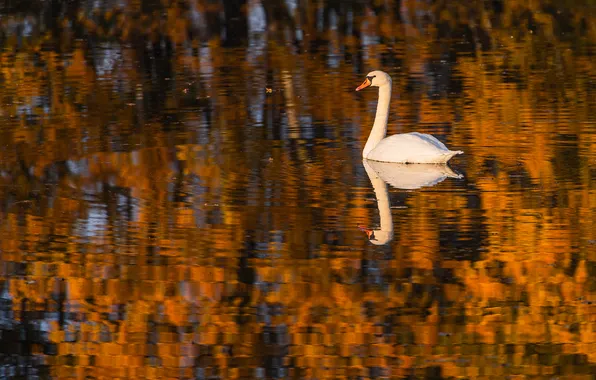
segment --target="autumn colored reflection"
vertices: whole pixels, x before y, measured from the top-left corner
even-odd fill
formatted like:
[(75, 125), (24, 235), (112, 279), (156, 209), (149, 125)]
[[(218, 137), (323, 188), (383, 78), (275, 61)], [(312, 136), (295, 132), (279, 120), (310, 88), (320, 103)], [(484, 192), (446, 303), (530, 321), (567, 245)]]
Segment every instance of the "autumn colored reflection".
[[(363, 378), (518, 377), (591, 379), (596, 370), (596, 84), (594, 7), (591, 1), (438, 1), (291, 1), (249, 0), (213, 1), (23, 1), (0, 4), (1, 53), (0, 58), (0, 378)], [(394, 78), (389, 133), (417, 131), (432, 134), (452, 148), (466, 152), (452, 161), (453, 173), (415, 187), (401, 173), (384, 178), (379, 167), (366, 168), (360, 155), (374, 118), (376, 93), (353, 93), (364, 73), (381, 68)], [(358, 226), (380, 232), (376, 244)]]

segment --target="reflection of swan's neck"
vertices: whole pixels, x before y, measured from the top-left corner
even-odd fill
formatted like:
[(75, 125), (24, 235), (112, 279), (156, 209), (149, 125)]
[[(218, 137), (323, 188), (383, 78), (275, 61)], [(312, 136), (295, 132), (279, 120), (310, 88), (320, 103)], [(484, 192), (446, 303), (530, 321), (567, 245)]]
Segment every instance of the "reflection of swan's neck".
[(382, 139), (386, 136), (388, 116), (391, 96), (391, 81), (388, 83), (380, 87), (379, 88), (379, 96), (376, 113), (374, 124), (363, 151), (363, 157), (366, 158), (369, 152), (373, 150)]
[(388, 191), (386, 183), (382, 180), (370, 166), (367, 160), (363, 160), (364, 167), (373, 186), (377, 201), (380, 218), (380, 230), (375, 230), (375, 234), (377, 237), (377, 242), (372, 242), (376, 244), (385, 244), (393, 239), (394, 229), (390, 206)]
[(383, 180), (376, 176), (372, 181), (373, 186), (377, 200), (380, 218), (380, 226), (381, 231), (393, 232), (393, 221), (391, 213), (390, 204), (388, 194), (387, 186)]

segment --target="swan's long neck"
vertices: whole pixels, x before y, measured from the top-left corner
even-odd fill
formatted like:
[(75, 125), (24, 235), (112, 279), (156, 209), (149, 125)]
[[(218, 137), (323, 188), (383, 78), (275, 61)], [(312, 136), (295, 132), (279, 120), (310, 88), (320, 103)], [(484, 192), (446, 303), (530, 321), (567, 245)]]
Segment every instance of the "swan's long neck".
[(391, 92), (391, 82), (379, 87), (379, 96), (376, 113), (374, 124), (363, 151), (363, 157), (366, 158), (369, 152), (375, 148), (381, 140), (385, 138), (387, 130), (387, 124), (390, 104)]

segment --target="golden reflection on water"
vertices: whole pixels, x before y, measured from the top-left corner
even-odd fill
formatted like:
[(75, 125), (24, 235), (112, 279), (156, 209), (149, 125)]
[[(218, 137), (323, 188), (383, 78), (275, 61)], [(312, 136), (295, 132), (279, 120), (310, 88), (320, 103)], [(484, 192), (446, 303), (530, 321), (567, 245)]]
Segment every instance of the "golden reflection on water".
[[(2, 9), (11, 21), (1, 26), (6, 36), (0, 58), (0, 284), (1, 376), (38, 376), (42, 378), (259, 378), (542, 377), (591, 378), (596, 371), (596, 159), (594, 48), (596, 33), (589, 6), (578, 4), (564, 12), (554, 12), (548, 1), (515, 6), (512, 0), (476, 7), (465, 2), (422, 2), (403, 0), (400, 5), (311, 3), (292, 9), (273, 2), (249, 0), (246, 20), (226, 3), (226, 23), (215, 22), (220, 8), (202, 0), (155, 10), (148, 6), (66, 10), (64, 24), (44, 26), (44, 17), (15, 8)], [(451, 147), (466, 152), (453, 160), (454, 172), (464, 174), (414, 187), (402, 173), (378, 178), (361, 163), (361, 152), (374, 118), (375, 94), (353, 94), (363, 74), (377, 67), (391, 73), (394, 83), (389, 132), (430, 132)], [(376, 230), (377, 244), (371, 244), (358, 225)], [(233, 20), (245, 21), (251, 33), (241, 36)]]

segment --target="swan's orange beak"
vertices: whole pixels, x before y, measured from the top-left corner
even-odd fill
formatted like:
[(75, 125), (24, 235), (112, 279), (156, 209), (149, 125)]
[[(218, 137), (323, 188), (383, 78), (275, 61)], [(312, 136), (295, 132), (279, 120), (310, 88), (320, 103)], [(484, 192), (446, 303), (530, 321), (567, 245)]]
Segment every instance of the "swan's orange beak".
[(370, 80), (367, 77), (364, 82), (359, 86), (356, 89), (356, 91), (359, 91), (370, 86), (372, 84)]

